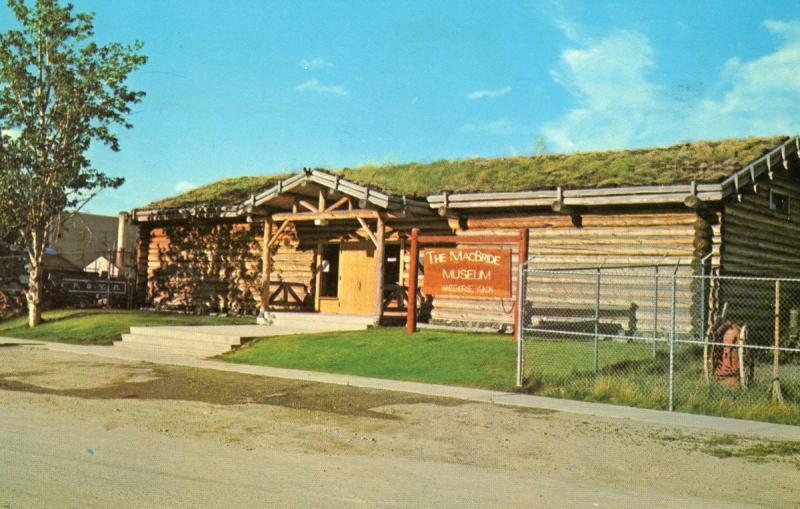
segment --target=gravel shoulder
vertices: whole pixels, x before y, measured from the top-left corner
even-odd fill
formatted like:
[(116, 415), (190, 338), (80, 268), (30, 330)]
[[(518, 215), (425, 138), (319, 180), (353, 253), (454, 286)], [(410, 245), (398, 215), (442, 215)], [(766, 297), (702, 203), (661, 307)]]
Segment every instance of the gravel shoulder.
[[(121, 361), (18, 346), (0, 348), (0, 479), (9, 489), (0, 492), (0, 507), (26, 506), (38, 500), (46, 505), (80, 505), (80, 491), (94, 485), (89, 505), (139, 505), (143, 500), (127, 498), (146, 484), (149, 504), (192, 505), (199, 489), (208, 507), (238, 501), (241, 506), (257, 505), (268, 492), (274, 506), (313, 505), (336, 507), (429, 505), (455, 507), (600, 505), (596, 507), (628, 505), (703, 507), (800, 507), (800, 454), (791, 445), (760, 456), (737, 454), (766, 444), (756, 439), (634, 422), (531, 409), (519, 409), (434, 397), (173, 366)], [(25, 473), (49, 468), (62, 473), (44, 487)], [(66, 482), (80, 473), (83, 482)]]

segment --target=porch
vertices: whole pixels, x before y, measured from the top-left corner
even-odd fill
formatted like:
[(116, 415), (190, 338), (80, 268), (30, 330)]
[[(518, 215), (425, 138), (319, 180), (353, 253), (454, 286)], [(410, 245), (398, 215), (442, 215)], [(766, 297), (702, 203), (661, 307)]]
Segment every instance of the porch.
[(247, 222), (263, 225), (261, 249), (260, 316), (265, 321), (275, 311), (301, 311), (325, 314), (370, 317), (375, 323), (402, 319), (408, 304), (408, 252), (406, 241), (412, 227), (424, 226), (429, 231), (440, 233), (449, 232), (447, 220), (434, 214), (426, 204), (403, 197), (393, 197), (343, 180), (323, 172), (309, 171), (285, 181), (253, 198), (247, 212)]

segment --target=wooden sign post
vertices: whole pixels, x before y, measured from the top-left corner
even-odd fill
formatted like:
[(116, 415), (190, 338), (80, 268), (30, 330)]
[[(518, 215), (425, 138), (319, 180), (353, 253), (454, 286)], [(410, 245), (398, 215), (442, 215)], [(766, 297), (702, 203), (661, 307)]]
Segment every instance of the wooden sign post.
[[(481, 299), (504, 299), (512, 297), (512, 276), (511, 249), (499, 249), (495, 248), (483, 249), (473, 247), (467, 248), (454, 247), (432, 249), (425, 252), (426, 277), (425, 282), (426, 293), (436, 296)], [(529, 234), (528, 229), (521, 229), (519, 235), (496, 235), (471, 238), (456, 236), (420, 236), (417, 228), (411, 231), (410, 242), (409, 287), (406, 328), (409, 333), (416, 332), (417, 318), (416, 294), (418, 288), (419, 254), (420, 245), (437, 245), (462, 243), (472, 245), (488, 245), (509, 244), (518, 246), (518, 263), (523, 263), (527, 259)], [(513, 311), (515, 338), (520, 326), (518, 308), (522, 304), (518, 290)]]

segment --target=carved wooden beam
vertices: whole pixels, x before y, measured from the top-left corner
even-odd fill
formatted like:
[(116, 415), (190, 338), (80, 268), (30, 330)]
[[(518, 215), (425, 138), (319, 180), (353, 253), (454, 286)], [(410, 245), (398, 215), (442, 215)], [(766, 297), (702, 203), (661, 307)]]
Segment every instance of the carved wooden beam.
[(285, 219), (279, 227), (273, 236), (270, 240), (267, 247), (271, 247), (275, 243), (286, 228), (291, 222), (289, 219)]
[[(329, 212), (338, 209), (344, 205), (348, 204), (350, 202), (351, 198), (348, 196), (344, 196), (335, 202), (331, 205), (324, 209), (325, 212)], [(350, 206), (351, 208), (351, 203)]]
[(356, 217), (357, 220), (374, 245), (377, 249), (379, 246), (379, 242), (376, 236), (369, 227), (365, 220), (360, 217)]

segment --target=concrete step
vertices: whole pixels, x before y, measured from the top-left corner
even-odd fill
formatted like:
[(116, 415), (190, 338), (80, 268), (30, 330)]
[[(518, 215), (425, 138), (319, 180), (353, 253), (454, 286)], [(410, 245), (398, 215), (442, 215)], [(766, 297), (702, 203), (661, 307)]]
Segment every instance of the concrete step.
[(212, 354), (204, 352), (189, 351), (175, 348), (155, 347), (151, 345), (137, 344), (133, 343), (127, 344), (121, 341), (114, 344), (115, 348), (122, 353), (128, 352), (133, 356), (145, 354), (159, 357), (170, 356), (185, 357), (203, 359), (214, 357), (217, 354)]
[(162, 327), (155, 326), (151, 327), (143, 326), (145, 327), (130, 327), (131, 334), (161, 338), (171, 338), (191, 340), (213, 344), (236, 346), (241, 344), (241, 339), (240, 335), (211, 333), (190, 328)]
[(267, 317), (272, 325), (284, 327), (295, 327), (305, 330), (360, 330), (376, 324), (375, 317), (370, 316), (339, 314), (309, 313), (272, 312)]
[(181, 348), (169, 347), (138, 343), (133, 343), (122, 341), (114, 342), (114, 348), (118, 349), (121, 351), (134, 353), (142, 353), (159, 356), (164, 355), (198, 358), (208, 358), (219, 354), (218, 353), (202, 352), (194, 350), (189, 350)]
[(182, 353), (195, 354), (203, 356), (211, 356), (226, 352), (231, 350), (231, 345), (198, 341), (194, 339), (180, 338), (163, 338), (154, 336), (134, 334), (122, 334), (122, 341), (114, 344), (131, 345), (140, 346), (149, 350), (169, 350), (175, 353)]

